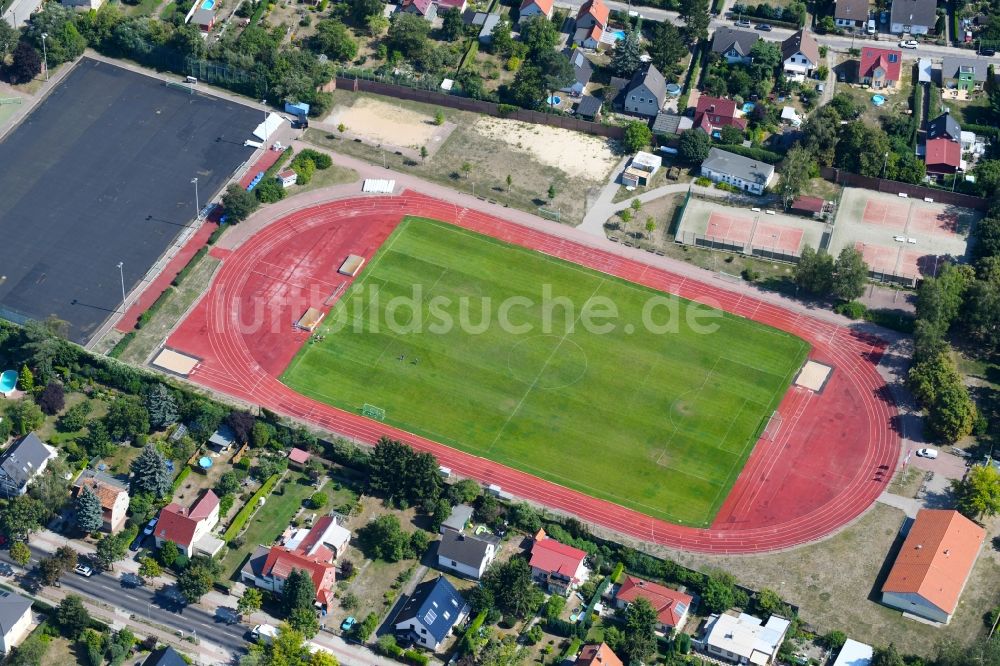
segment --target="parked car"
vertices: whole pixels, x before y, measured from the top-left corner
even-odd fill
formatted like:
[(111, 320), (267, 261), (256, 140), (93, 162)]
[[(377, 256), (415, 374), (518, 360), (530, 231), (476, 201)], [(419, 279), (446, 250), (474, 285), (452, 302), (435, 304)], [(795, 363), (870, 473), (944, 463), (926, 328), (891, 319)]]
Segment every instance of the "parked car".
[(158, 518), (152, 518), (149, 522), (142, 533), (147, 536), (152, 534), (158, 521)]
[(356, 622), (356, 618), (353, 616), (348, 616), (342, 623), (340, 627), (342, 631), (349, 631), (353, 627)]
[(140, 550), (145, 539), (149, 535), (145, 534), (139, 534), (133, 541), (129, 547), (129, 551), (136, 552)]
[(825, 88), (825, 84), (823, 83), (819, 83), (816, 85), (816, 89), (817, 93), (821, 94), (824, 92)]
[(866, 32), (868, 35), (872, 35), (876, 34), (876, 23), (874, 19), (868, 19), (866, 26)]
[(88, 577), (92, 576), (94, 572), (91, 567), (83, 564), (77, 564), (74, 569), (74, 572), (81, 576)]
[(991, 57), (996, 55), (996, 50), (991, 48), (985, 48), (980, 51), (980, 55), (984, 56)]
[(771, 25), (762, 23), (755, 26), (755, 29), (759, 31), (769, 32), (773, 29)]
[(916, 456), (931, 459), (936, 459), (939, 453), (938, 450), (930, 448), (922, 448), (916, 451)]
[(734, 22), (736, 27), (747, 28), (751, 27), (751, 22), (745, 19), (741, 19)]
[(0, 576), (5, 577), (9, 577), (14, 575), (14, 570), (10, 564), (0, 562)]
[(904, 40), (899, 42), (898, 47), (906, 49), (916, 49), (918, 46), (918, 42), (914, 40)]

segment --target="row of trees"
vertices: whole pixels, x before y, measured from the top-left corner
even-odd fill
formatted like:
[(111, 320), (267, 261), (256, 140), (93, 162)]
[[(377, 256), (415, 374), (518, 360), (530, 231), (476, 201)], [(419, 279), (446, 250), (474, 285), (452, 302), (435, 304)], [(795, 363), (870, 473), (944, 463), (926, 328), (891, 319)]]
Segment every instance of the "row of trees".
[(868, 278), (869, 270), (860, 253), (852, 247), (844, 247), (835, 260), (829, 253), (816, 250), (810, 246), (804, 246), (799, 263), (795, 266), (794, 277), (797, 286), (814, 295), (822, 297), (832, 297), (845, 301), (850, 301), (861, 296)]

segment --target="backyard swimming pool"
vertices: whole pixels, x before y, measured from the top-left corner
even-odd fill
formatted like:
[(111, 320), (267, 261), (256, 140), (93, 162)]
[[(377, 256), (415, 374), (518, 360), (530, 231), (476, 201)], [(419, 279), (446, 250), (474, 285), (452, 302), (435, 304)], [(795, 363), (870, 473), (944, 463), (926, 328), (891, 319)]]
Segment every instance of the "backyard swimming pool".
[(215, 0), (203, 0), (202, 5), (201, 3), (201, 8), (205, 10), (212, 10), (215, 4)]
[(18, 376), (17, 371), (9, 370), (0, 374), (0, 394), (7, 398), (16, 388)]

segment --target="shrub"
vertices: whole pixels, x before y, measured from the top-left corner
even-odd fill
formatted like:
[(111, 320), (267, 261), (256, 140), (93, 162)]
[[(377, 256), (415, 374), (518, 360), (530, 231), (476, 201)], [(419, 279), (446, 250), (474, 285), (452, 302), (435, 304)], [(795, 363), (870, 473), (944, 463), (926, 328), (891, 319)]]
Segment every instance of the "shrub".
[(834, 309), (837, 313), (845, 316), (853, 320), (863, 319), (867, 313), (867, 307), (863, 304), (857, 301), (851, 301), (837, 305)]
[(283, 199), (286, 194), (285, 189), (282, 184), (275, 179), (269, 179), (259, 184), (254, 190), (257, 199), (263, 203), (274, 203)]
[(208, 251), (208, 247), (204, 246), (197, 251), (188, 262), (176, 275), (170, 284), (175, 287), (179, 286), (186, 277), (198, 264)]
[(273, 474), (247, 502), (229, 525), (223, 536), (223, 540), (227, 542), (233, 540), (247, 522), (257, 506), (259, 498), (267, 496), (272, 490), (281, 476), (280, 474)]

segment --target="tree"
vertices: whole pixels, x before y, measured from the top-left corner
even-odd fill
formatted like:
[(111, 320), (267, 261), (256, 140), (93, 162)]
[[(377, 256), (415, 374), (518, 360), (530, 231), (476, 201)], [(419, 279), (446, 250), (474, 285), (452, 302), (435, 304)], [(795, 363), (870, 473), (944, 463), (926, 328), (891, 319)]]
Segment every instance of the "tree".
[(647, 46), (647, 50), (653, 64), (667, 79), (675, 78), (681, 70), (681, 64), (688, 52), (678, 28), (672, 23), (668, 21), (656, 23), (652, 31), (652, 38)]
[(461, 13), (458, 8), (452, 7), (443, 11), (439, 15), (442, 20), (442, 35), (445, 40), (452, 42), (456, 41), (462, 37), (464, 33), (464, 25)]
[(98, 565), (105, 570), (112, 570), (114, 563), (123, 559), (127, 556), (129, 543), (134, 539), (136, 531), (135, 526), (131, 526), (131, 534), (127, 530), (114, 535), (106, 535), (98, 542), (95, 555)]
[(720, 131), (719, 142), (724, 145), (736, 145), (742, 143), (744, 136), (742, 130), (734, 126), (725, 126)]
[(491, 40), (489, 46), (490, 52), (502, 56), (509, 56), (513, 51), (515, 47), (515, 43), (511, 35), (511, 23), (506, 19), (500, 19), (491, 32)]
[(340, 21), (333, 19), (320, 20), (316, 25), (316, 32), (312, 38), (310, 44), (314, 51), (325, 55), (332, 60), (341, 61), (349, 61), (354, 59), (357, 54), (357, 44), (347, 27)]
[(452, 515), (452, 508), (448, 500), (442, 497), (435, 504), (433, 512), (431, 514), (431, 528), (433, 531), (437, 531), (443, 522), (447, 520)]
[(648, 234), (651, 236), (656, 229), (658, 227), (654, 218), (650, 216), (651, 217), (647, 217), (645, 228)]
[(702, 594), (702, 599), (705, 609), (713, 613), (719, 613), (733, 606), (735, 601), (735, 581), (731, 575), (723, 572), (714, 572), (707, 579)]
[(283, 587), (281, 601), (282, 610), (287, 616), (297, 609), (311, 609), (316, 595), (315, 587), (309, 574), (304, 570), (294, 569), (288, 576)]
[(684, 21), (685, 25), (683, 32), (686, 41), (690, 44), (707, 38), (710, 19), (708, 0), (681, 0), (679, 10), (679, 17)]
[(481, 585), (493, 595), (496, 608), (506, 615), (517, 618), (523, 618), (536, 611), (541, 604), (544, 596), (533, 582), (531, 576), (531, 568), (523, 558), (516, 557), (504, 563), (495, 562), (483, 575)]
[(751, 73), (753, 80), (758, 81), (773, 78), (776, 70), (782, 62), (782, 56), (779, 44), (771, 41), (761, 39), (757, 41), (751, 49), (750, 55), (752, 63), (751, 68)]
[(508, 516), (510, 523), (519, 529), (529, 534), (535, 534), (541, 527), (541, 517), (538, 512), (531, 506), (524, 502), (520, 502), (511, 506)]
[(111, 436), (118, 441), (136, 441), (140, 436), (148, 434), (150, 429), (150, 422), (149, 413), (138, 397), (117, 397), (111, 404), (107, 414), (104, 418), (104, 422)]
[(629, 79), (640, 65), (640, 57), (639, 34), (626, 23), (626, 30), (625, 37), (616, 41), (613, 52), (610, 67), (613, 73), (617, 76)]
[(550, 201), (554, 199), (557, 193), (554, 184), (550, 184), (547, 193), (547, 197)]
[(27, 545), (22, 541), (14, 541), (10, 547), (9, 553), (12, 560), (18, 565), (23, 567), (27, 565), (31, 557), (31, 552)]
[(38, 405), (29, 399), (25, 398), (14, 402), (7, 408), (6, 415), (11, 422), (12, 428), (15, 435), (25, 435), (34, 430), (39, 429), (44, 422), (44, 415)]
[(165, 541), (160, 547), (158, 554), (159, 560), (165, 566), (170, 568), (181, 554), (177, 545), (171, 541)]
[(841, 127), (834, 162), (835, 166), (865, 176), (882, 178), (887, 158), (891, 150), (887, 134), (882, 129), (859, 120), (847, 124)]
[(537, 109), (548, 93), (539, 67), (532, 65), (524, 65), (517, 72), (514, 79), (506, 88), (506, 96), (512, 104), (529, 109)]
[(416, 529), (410, 536), (409, 545), (412, 555), (418, 559), (422, 558), (430, 544), (430, 539), (428, 533), (420, 529)]
[(56, 414), (61, 411), (65, 406), (65, 399), (64, 390), (62, 384), (54, 381), (50, 381), (37, 397), (37, 402), (43, 413), (51, 416)]
[(446, 493), (450, 502), (455, 505), (460, 504), (466, 504), (474, 502), (482, 492), (482, 488), (479, 483), (471, 479), (462, 479), (449, 486)]
[(505, 180), (507, 188), (507, 192), (509, 195), (513, 180), (511, 174), (508, 174)]
[(420, 149), (420, 156), (422, 161), (425, 161), (428, 155), (429, 154), (427, 149), (426, 146), (421, 146)]
[(678, 145), (678, 154), (681, 159), (689, 163), (700, 163), (707, 158), (711, 147), (711, 139), (707, 133), (700, 129), (691, 129), (683, 132), (680, 137)]
[(871, 662), (871, 666), (905, 666), (905, 661), (892, 642), (885, 648), (879, 648), (875, 649)]
[(27, 364), (24, 364), (18, 376), (17, 385), (18, 389), (26, 393), (32, 393), (35, 388), (35, 383), (34, 374)]
[(626, 614), (623, 651), (629, 663), (646, 663), (649, 657), (654, 653), (656, 645), (656, 638), (655, 631), (657, 624), (657, 614), (647, 599), (640, 597), (629, 604)]
[(61, 563), (54, 558), (45, 558), (39, 561), (38, 568), (39, 580), (43, 586), (50, 586), (55, 585), (64, 571)]
[(947, 384), (939, 389), (936, 401), (928, 408), (926, 423), (930, 435), (938, 441), (945, 443), (954, 443), (970, 434), (976, 422), (977, 412), (966, 388), (961, 382)]
[(529, 60), (534, 60), (542, 54), (552, 52), (558, 43), (560, 34), (556, 25), (544, 16), (539, 15), (530, 17), (520, 22), (520, 33), (522, 43), (527, 47)]
[(801, 192), (812, 176), (814, 156), (805, 148), (797, 144), (788, 151), (782, 167), (780, 186), (780, 191), (785, 209), (789, 208), (792, 202)]
[(847, 637), (845, 633), (839, 630), (835, 630), (828, 633), (822, 637), (822, 642), (830, 651), (837, 651), (846, 643)]
[(164, 457), (154, 445), (148, 444), (143, 449), (135, 460), (131, 463), (130, 469), (132, 473), (131, 488), (134, 493), (149, 493), (158, 498), (166, 497), (170, 493), (172, 485), (172, 479)]
[(78, 595), (70, 594), (61, 601), (56, 610), (56, 620), (60, 627), (67, 636), (74, 639), (81, 635), (84, 630), (90, 625), (91, 619), (89, 614), (82, 604), (82, 600)]
[(406, 557), (409, 549), (409, 538), (406, 533), (402, 531), (398, 518), (392, 514), (386, 514), (372, 520), (358, 531), (359, 542), (366, 555), (373, 559), (381, 559), (388, 562), (400, 561)]
[(830, 166), (834, 161), (839, 140), (839, 132), (841, 116), (830, 104), (821, 108), (812, 114), (802, 127), (804, 139), (804, 145), (813, 156), (818, 164), (822, 166)]
[(187, 603), (195, 604), (211, 589), (215, 578), (215, 573), (211, 565), (211, 560), (207, 561), (203, 558), (196, 558), (182, 571), (177, 580), (177, 586), (180, 593)]
[(19, 40), (20, 32), (5, 21), (0, 24), (0, 60), (2, 60), (13, 51)]
[(863, 294), (869, 270), (860, 252), (851, 246), (842, 248), (835, 262), (832, 283), (832, 291), (835, 296), (846, 301), (854, 300)]
[(151, 429), (160, 430), (177, 422), (179, 417), (176, 401), (173, 394), (164, 383), (156, 382), (146, 394), (145, 405), (149, 418)]
[(369, 480), (369, 489), (398, 506), (409, 505), (420, 505), (426, 513), (432, 511), (441, 493), (441, 482), (437, 460), (430, 454), (417, 452), (407, 445), (395, 440), (381, 438), (368, 458)]
[(632, 152), (636, 152), (643, 149), (652, 142), (653, 136), (648, 124), (642, 121), (633, 120), (628, 122), (625, 129), (624, 138), (624, 145), (627, 151)]
[(312, 638), (319, 630), (319, 623), (315, 611), (311, 608), (295, 608), (288, 616), (287, 620), (290, 626), (295, 630), (299, 632), (306, 638)]
[(145, 579), (153, 579), (162, 575), (162, 569), (159, 563), (151, 557), (146, 557), (142, 558), (138, 572), (141, 577)]
[(261, 609), (263, 601), (263, 596), (259, 589), (252, 587), (247, 587), (237, 603), (237, 610), (240, 615), (250, 615)]
[(372, 37), (379, 38), (386, 32), (389, 26), (389, 19), (381, 14), (373, 14), (368, 17), (366, 21), (366, 25), (369, 33)]
[(555, 51), (548, 51), (537, 56), (534, 63), (542, 72), (542, 81), (546, 91), (559, 90), (573, 83), (575, 79), (574, 68), (565, 54)]
[(243, 221), (253, 213), (259, 205), (259, 202), (255, 195), (248, 191), (237, 183), (230, 183), (222, 197), (222, 201), (224, 213), (227, 222), (232, 223), (237, 223)]
[(352, 18), (357, 25), (365, 25), (368, 19), (373, 16), (381, 16), (383, 9), (383, 3), (379, 0), (351, 0), (351, 14)]
[(92, 533), (100, 530), (103, 525), (103, 512), (100, 500), (89, 485), (85, 485), (80, 492), (77, 498), (75, 508), (76, 524), (83, 531), (87, 533)]
[(421, 56), (428, 47), (429, 23), (421, 17), (407, 12), (397, 12), (392, 16), (386, 40), (387, 47), (391, 50), (399, 51), (404, 57), (413, 58)]
[(88, 425), (88, 433), (79, 441), (90, 456), (97, 457), (103, 457), (109, 454), (114, 448), (109, 431), (102, 420), (91, 421)]
[(0, 532), (9, 539), (13, 541), (26, 541), (29, 535), (41, 527), (41, 522), (46, 516), (48, 509), (42, 502), (28, 495), (21, 495), (8, 500), (0, 502)]
[(25, 41), (21, 41), (14, 49), (12, 57), (12, 62), (8, 70), (11, 79), (16, 83), (25, 83), (30, 81), (41, 72), (42, 66), (42, 59), (39, 53), (35, 48)]
[(825, 252), (818, 252), (810, 246), (806, 245), (801, 254), (799, 263), (795, 266), (794, 273), (796, 285), (817, 296), (825, 296), (829, 294), (833, 286), (834, 268), (833, 258)]
[(992, 256), (981, 260), (979, 263), (977, 279), (972, 281), (965, 294), (964, 305), (963, 327), (973, 339), (986, 345), (995, 352), (1000, 345), (1000, 256)]
[(256, 421), (255, 417), (247, 411), (239, 410), (233, 410), (226, 417), (225, 422), (233, 431), (236, 441), (240, 444), (247, 444), (251, 439), (254, 425)]

